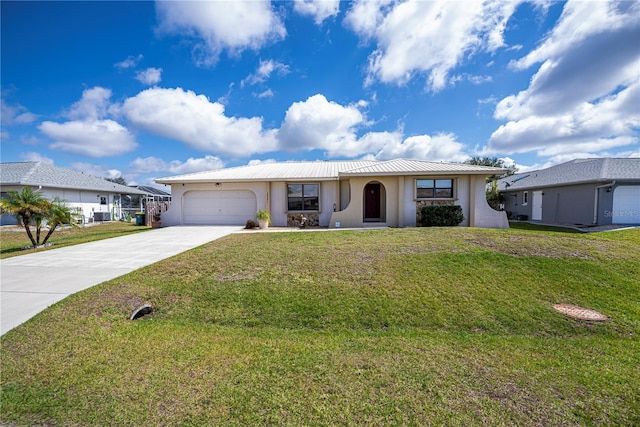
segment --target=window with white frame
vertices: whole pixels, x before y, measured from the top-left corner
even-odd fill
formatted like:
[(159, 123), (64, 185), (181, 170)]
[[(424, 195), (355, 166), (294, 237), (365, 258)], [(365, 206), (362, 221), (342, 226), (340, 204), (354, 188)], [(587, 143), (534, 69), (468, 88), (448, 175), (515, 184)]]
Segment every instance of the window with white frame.
[(454, 179), (416, 179), (416, 199), (454, 198), (453, 194)]
[(524, 191), (523, 194), (523, 201), (522, 205), (524, 206), (528, 204), (528, 191)]
[(287, 211), (319, 211), (319, 184), (287, 184)]

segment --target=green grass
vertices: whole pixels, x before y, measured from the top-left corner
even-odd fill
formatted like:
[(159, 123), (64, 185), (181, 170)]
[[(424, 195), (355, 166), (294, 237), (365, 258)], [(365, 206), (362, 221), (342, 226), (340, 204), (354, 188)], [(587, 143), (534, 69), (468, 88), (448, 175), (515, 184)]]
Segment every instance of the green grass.
[[(2, 423), (69, 425), (588, 425), (640, 425), (640, 229), (598, 234), (570, 234), (545, 231), (417, 228), (355, 231), (235, 234), (67, 298), (2, 337)], [(554, 311), (554, 303), (574, 304), (604, 312), (610, 319), (601, 323), (573, 320)], [(132, 310), (145, 302), (155, 306), (154, 313), (134, 322), (127, 319)]]
[[(79, 229), (67, 228), (56, 230), (52, 235), (47, 243), (52, 245), (41, 248), (34, 249), (30, 247), (31, 243), (24, 228), (17, 226), (8, 228), (4, 226), (0, 233), (0, 259), (34, 252), (38, 252), (92, 241), (105, 239), (148, 230), (151, 227), (143, 226), (136, 226), (132, 223), (126, 222), (108, 222), (89, 226), (81, 226)], [(42, 235), (43, 240), (48, 230), (43, 230)]]
[(510, 221), (510, 228), (518, 230), (530, 230), (552, 232), (576, 233), (580, 233), (584, 232), (573, 227), (569, 227), (546, 225), (537, 224), (526, 222)]

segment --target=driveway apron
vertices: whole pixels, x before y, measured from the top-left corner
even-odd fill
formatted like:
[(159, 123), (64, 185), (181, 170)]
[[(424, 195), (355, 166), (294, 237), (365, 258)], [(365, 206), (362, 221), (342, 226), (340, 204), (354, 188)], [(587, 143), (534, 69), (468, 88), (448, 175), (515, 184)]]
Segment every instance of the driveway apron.
[(63, 299), (67, 296), (95, 285), (225, 236), (241, 229), (241, 226), (176, 226), (149, 230), (145, 232), (9, 258), (0, 261), (0, 334), (3, 334), (31, 318), (49, 306)]

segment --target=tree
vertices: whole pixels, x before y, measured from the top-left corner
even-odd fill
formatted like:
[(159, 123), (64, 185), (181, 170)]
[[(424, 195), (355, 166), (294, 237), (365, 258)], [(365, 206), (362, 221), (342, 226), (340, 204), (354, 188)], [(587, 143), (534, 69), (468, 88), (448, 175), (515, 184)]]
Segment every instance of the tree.
[(509, 170), (505, 174), (501, 175), (501, 177), (513, 175), (517, 172), (517, 168), (515, 164), (509, 165), (506, 164), (503, 159), (500, 159), (496, 157), (485, 157), (475, 156), (464, 162), (464, 163), (472, 165), (505, 168)]
[(79, 228), (76, 220), (77, 214), (71, 211), (71, 209), (67, 206), (65, 201), (55, 196), (53, 200), (50, 204), (48, 211), (45, 216), (48, 224), (49, 230), (42, 243), (44, 246), (48, 240), (58, 226), (69, 225), (74, 228)]
[[(67, 207), (64, 201), (56, 197), (53, 202), (46, 199), (41, 192), (33, 190), (31, 187), (24, 187), (21, 192), (13, 191), (8, 191), (8, 198), (0, 200), (0, 210), (13, 215), (24, 227), (33, 247), (36, 247), (47, 242), (57, 226), (67, 224), (77, 228), (77, 225), (74, 220), (76, 215)], [(41, 231), (45, 222), (49, 225), (49, 230), (42, 243), (40, 243)], [(34, 224), (36, 231), (36, 235), (34, 238), (31, 228)]]
[(507, 172), (501, 175), (494, 175), (487, 178), (486, 196), (488, 204), (495, 210), (500, 210), (501, 206), (500, 205), (504, 203), (504, 196), (499, 192), (497, 179), (515, 174), (517, 172), (517, 168), (514, 164), (507, 166), (503, 160), (496, 157), (482, 157), (476, 156), (464, 162), (467, 164), (482, 166), (498, 167), (499, 168), (508, 169)]
[(487, 202), (492, 208), (496, 210), (500, 210), (500, 205), (504, 203), (504, 198), (503, 194), (499, 192), (498, 187), (498, 180), (493, 180), (487, 184), (486, 194)]
[(121, 177), (113, 178), (105, 178), (105, 180), (111, 182), (126, 186), (127, 184), (125, 179), (124, 178), (120, 176)]
[[(37, 247), (39, 242), (39, 232), (42, 221), (50, 203), (41, 192), (33, 190), (31, 187), (24, 187), (21, 192), (13, 191), (8, 191), (8, 198), (0, 200), (0, 207), (2, 212), (10, 213), (22, 224), (26, 231), (29, 238), (32, 243), (33, 247)], [(37, 239), (32, 235), (31, 226), (32, 221), (37, 225)]]

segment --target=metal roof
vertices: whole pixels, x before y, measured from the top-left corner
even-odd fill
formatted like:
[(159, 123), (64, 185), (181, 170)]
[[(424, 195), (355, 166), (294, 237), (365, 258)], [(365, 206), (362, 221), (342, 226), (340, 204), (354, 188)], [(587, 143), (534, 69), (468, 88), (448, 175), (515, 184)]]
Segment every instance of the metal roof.
[(264, 163), (169, 177), (156, 179), (156, 183), (167, 184), (205, 182), (231, 182), (280, 181), (308, 181), (337, 180), (341, 177), (356, 176), (413, 175), (436, 175), (473, 174), (490, 175), (503, 173), (507, 170), (481, 166), (400, 159), (382, 162), (370, 160), (340, 161), (319, 161), (297, 162)]
[(492, 175), (502, 174), (508, 170), (498, 168), (465, 164), (436, 162), (408, 159), (395, 159), (382, 162), (375, 162), (369, 165), (353, 169), (342, 171), (341, 175), (349, 176), (392, 175), (418, 175), (422, 174), (435, 175), (469, 174)]
[(0, 185), (5, 186), (39, 186), (53, 188), (62, 188), (82, 190), (98, 191), (121, 194), (138, 194), (142, 195), (147, 193), (142, 191), (78, 172), (58, 167), (47, 163), (39, 162), (9, 162), (5, 163), (0, 163)]
[(127, 187), (131, 188), (135, 188), (144, 192), (148, 195), (160, 196), (164, 197), (171, 196), (171, 193), (165, 191), (161, 189), (155, 187), (142, 185), (132, 185)]
[(536, 188), (595, 182), (607, 182), (615, 180), (622, 181), (640, 181), (640, 158), (593, 158), (589, 159), (577, 159), (544, 169), (514, 175), (500, 179), (498, 183), (498, 188), (503, 191), (509, 191)]

